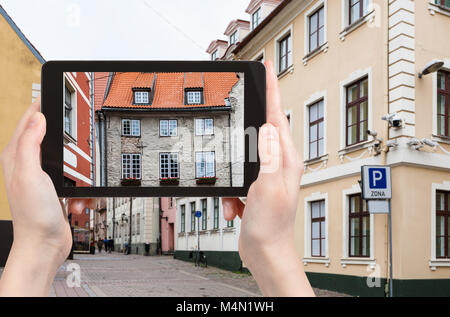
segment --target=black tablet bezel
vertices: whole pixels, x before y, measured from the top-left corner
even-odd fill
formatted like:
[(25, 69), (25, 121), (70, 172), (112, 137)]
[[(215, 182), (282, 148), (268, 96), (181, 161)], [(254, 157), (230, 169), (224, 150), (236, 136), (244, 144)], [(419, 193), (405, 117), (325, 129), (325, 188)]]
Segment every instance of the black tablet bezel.
[(149, 187), (64, 187), (63, 182), (63, 110), (61, 106), (63, 98), (63, 72), (241, 72), (245, 73), (244, 82), (244, 128), (255, 127), (257, 132), (266, 120), (266, 77), (264, 64), (257, 62), (231, 61), (210, 62), (206, 61), (51, 61), (44, 64), (42, 68), (41, 87), (41, 109), (47, 120), (47, 132), (42, 143), (42, 168), (52, 178), (58, 197), (76, 197), (80, 198), (95, 197), (235, 197), (246, 196), (250, 186), (257, 177), (259, 169), (259, 162), (249, 162), (249, 143), (246, 137), (245, 142), (244, 187), (239, 187)]

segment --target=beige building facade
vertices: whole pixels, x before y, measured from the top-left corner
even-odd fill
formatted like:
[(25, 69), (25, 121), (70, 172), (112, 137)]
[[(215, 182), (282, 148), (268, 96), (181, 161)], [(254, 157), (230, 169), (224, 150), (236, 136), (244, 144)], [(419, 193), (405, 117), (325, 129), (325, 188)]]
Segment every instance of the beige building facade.
[[(295, 143), (304, 160), (304, 175), (302, 180), (296, 225), (296, 242), (299, 259), (303, 263), (313, 286), (359, 295), (385, 296), (388, 289), (389, 265), (388, 215), (372, 215), (361, 198), (360, 171), (362, 165), (389, 165), (392, 169), (393, 295), (450, 295), (450, 256), (449, 252), (450, 146), (449, 124), (450, 42), (446, 40), (450, 26), (450, 9), (446, 1), (378, 0), (351, 1), (347, 0), (284, 0), (233, 49), (231, 58), (237, 60), (272, 60), (278, 75), (284, 109), (289, 118)], [(432, 72), (419, 78), (418, 74), (429, 64), (438, 65)]]

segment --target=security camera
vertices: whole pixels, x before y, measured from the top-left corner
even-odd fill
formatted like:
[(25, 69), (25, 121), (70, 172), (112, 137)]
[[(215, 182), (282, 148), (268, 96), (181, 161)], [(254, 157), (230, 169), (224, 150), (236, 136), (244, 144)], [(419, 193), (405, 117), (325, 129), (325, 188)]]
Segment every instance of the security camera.
[(382, 117), (382, 120), (388, 121), (389, 125), (392, 127), (397, 128), (401, 128), (403, 124), (403, 119), (396, 113), (391, 113), (393, 114), (389, 114)]
[(387, 147), (390, 148), (394, 148), (399, 146), (399, 145), (397, 141), (398, 140), (388, 140), (386, 143)]
[(419, 139), (415, 138), (411, 138), (407, 143), (407, 145), (408, 145), (415, 149), (416, 150), (418, 150), (423, 147), (423, 145)]
[(367, 134), (370, 135), (375, 138), (377, 136), (377, 132), (373, 130), (367, 130)]
[(435, 142), (429, 139), (424, 138), (420, 141), (424, 144), (433, 148), (436, 148), (438, 144), (438, 143)]

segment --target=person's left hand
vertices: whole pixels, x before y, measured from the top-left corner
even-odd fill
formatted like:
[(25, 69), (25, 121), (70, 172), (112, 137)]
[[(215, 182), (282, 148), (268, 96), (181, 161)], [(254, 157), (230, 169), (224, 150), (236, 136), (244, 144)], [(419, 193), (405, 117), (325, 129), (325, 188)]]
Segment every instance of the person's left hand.
[[(70, 252), (72, 245), (72, 236), (67, 216), (67, 209), (58, 197), (51, 179), (42, 169), (40, 163), (40, 146), (46, 132), (46, 119), (39, 111), (41, 101), (37, 99), (30, 107), (21, 119), (13, 136), (9, 143), (4, 149), (0, 157), (13, 224), (14, 238), (13, 245), (10, 256), (16, 253), (23, 255), (45, 256), (51, 259), (52, 265), (59, 267), (65, 260)], [(68, 201), (68, 209), (73, 213), (80, 213), (87, 208), (96, 208), (96, 199), (78, 199)]]

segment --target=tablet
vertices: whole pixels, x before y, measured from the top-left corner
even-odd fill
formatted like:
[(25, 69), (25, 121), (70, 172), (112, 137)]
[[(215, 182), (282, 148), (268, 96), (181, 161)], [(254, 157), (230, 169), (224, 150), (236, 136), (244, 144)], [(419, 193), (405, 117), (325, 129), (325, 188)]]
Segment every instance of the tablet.
[(257, 176), (259, 169), (257, 142), (258, 128), (266, 122), (265, 70), (264, 65), (258, 62), (165, 62), (131, 61), (127, 62), (103, 61), (52, 61), (44, 64), (42, 71), (42, 87), (41, 108), (47, 120), (47, 132), (42, 145), (42, 168), (51, 177), (59, 197), (170, 197), (207, 196), (230, 197), (246, 196), (250, 186)]

